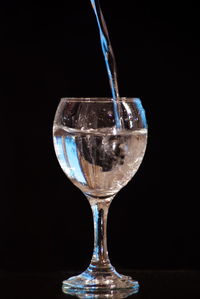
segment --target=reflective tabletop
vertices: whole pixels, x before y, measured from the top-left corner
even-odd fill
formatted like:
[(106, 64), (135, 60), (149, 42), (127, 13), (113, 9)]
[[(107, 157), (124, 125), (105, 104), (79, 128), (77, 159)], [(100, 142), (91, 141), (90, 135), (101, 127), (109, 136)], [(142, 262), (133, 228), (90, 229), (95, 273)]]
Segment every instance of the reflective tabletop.
[[(120, 295), (116, 293), (112, 294), (111, 292), (103, 295), (91, 295), (91, 294), (80, 296), (78, 298), (119, 298), (152, 299), (166, 299), (177, 298), (185, 299), (183, 298), (193, 299), (200, 298), (200, 272), (196, 270), (170, 270), (166, 271), (162, 270), (130, 271), (123, 271), (123, 273), (130, 275), (139, 281), (140, 287), (139, 293), (135, 294), (125, 294)], [(76, 273), (60, 271), (54, 272), (28, 272), (6, 271), (0, 270), (0, 298), (4, 299), (15, 298), (26, 299), (33, 298), (50, 298), (58, 299), (77, 298), (76, 296), (64, 294), (62, 291), (62, 281), (73, 274), (78, 274)]]

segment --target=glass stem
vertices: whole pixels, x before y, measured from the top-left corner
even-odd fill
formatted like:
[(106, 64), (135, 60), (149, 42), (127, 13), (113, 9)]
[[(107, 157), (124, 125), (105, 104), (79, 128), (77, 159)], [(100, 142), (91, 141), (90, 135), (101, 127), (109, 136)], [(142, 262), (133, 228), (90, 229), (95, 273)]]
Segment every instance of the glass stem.
[(113, 268), (110, 263), (109, 256), (108, 258), (107, 241), (107, 217), (110, 204), (113, 198), (112, 196), (111, 198), (104, 200), (89, 200), (90, 202), (93, 214), (94, 226), (94, 247), (92, 259), (90, 264), (89, 269), (93, 271), (96, 269), (96, 271), (102, 271), (112, 270)]

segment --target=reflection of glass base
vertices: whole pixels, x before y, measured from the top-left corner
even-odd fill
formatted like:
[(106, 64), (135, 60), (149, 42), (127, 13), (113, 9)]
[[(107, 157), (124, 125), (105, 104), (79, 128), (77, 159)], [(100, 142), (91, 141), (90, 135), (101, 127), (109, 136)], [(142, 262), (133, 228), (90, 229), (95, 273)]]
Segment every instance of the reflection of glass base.
[[(122, 275), (116, 272), (114, 268), (100, 269), (94, 269), (90, 266), (88, 269), (79, 275), (72, 277), (67, 280), (63, 281), (63, 285), (62, 288), (63, 292), (69, 294), (78, 296), (80, 298), (113, 298), (114, 295), (116, 299), (117, 298), (125, 298), (130, 295), (139, 292), (139, 283), (131, 278), (132, 277)], [(106, 297), (102, 296), (106, 294)]]

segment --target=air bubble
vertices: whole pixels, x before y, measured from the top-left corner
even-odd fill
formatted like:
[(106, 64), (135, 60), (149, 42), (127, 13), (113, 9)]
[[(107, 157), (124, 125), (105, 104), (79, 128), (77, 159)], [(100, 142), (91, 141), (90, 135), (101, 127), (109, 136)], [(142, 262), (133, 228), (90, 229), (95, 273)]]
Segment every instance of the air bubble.
[(108, 113), (107, 113), (109, 117), (113, 117), (113, 115), (112, 111), (108, 111)]

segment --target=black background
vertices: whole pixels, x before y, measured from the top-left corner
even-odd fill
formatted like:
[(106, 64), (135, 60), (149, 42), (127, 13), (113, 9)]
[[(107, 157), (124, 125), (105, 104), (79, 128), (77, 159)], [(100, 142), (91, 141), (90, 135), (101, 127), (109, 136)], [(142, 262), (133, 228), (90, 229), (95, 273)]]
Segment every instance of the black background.
[[(52, 123), (57, 106), (61, 97), (111, 96), (100, 46), (97, 25), (89, 0), (42, 2), (12, 1), (1, 1), (0, 15), (1, 27), (1, 118), (1, 151), (0, 248), (0, 269), (17, 270), (37, 269), (54, 270), (84, 269), (90, 261), (93, 245), (92, 215), (87, 201), (81, 192), (68, 181), (60, 168), (55, 156), (52, 141)], [(198, 195), (197, 145), (199, 137), (198, 129), (199, 69), (199, 19), (197, 6), (190, 1), (176, 6), (168, 1), (157, 2), (101, 0), (101, 4), (107, 23), (118, 66), (120, 95), (140, 97), (146, 110), (149, 128), (149, 139), (146, 154), (142, 164), (134, 178), (115, 198), (110, 208), (108, 232), (108, 242), (111, 261), (117, 268), (149, 268), (154, 269), (173, 268), (200, 269), (200, 257)]]

